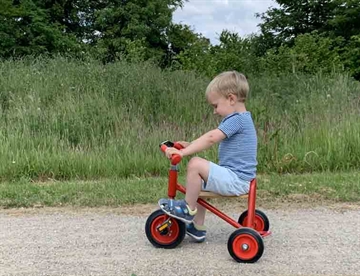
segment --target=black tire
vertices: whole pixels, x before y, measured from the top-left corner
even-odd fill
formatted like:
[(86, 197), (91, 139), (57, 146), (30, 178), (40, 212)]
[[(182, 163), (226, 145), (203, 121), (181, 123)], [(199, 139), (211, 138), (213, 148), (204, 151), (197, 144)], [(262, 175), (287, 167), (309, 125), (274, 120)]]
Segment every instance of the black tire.
[(153, 246), (160, 248), (171, 249), (177, 247), (183, 240), (185, 236), (186, 232), (186, 227), (185, 223), (174, 218), (171, 218), (172, 225), (168, 229), (162, 233), (157, 230), (157, 227), (167, 220), (170, 217), (160, 209), (153, 212), (148, 218), (146, 222), (145, 227), (146, 236)]
[[(265, 214), (265, 213), (261, 211), (256, 209), (255, 212), (254, 224), (255, 223), (254, 229), (259, 232), (260, 231), (268, 231), (270, 228), (270, 223), (268, 218)], [(245, 221), (247, 220), (248, 214), (248, 210), (245, 210), (240, 216), (237, 222), (243, 226), (245, 226)]]
[(262, 238), (259, 233), (255, 230), (250, 228), (244, 227), (234, 231), (229, 238), (228, 243), (228, 251), (232, 258), (236, 261), (242, 263), (254, 263), (260, 259), (264, 251), (264, 244)]

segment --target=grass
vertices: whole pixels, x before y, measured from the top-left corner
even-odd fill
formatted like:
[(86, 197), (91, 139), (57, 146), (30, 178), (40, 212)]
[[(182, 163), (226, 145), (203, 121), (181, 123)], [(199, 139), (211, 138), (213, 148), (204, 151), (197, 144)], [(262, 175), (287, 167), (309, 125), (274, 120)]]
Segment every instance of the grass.
[[(76, 61), (60, 57), (53, 59), (41, 59), (0, 62), (0, 181), (11, 181), (25, 178), (34, 181), (50, 178), (57, 180), (115, 178), (165, 176), (163, 168), (167, 162), (158, 151), (158, 143), (164, 140), (191, 140), (208, 130), (217, 126), (219, 119), (212, 116), (212, 110), (205, 101), (204, 92), (209, 80), (189, 72), (175, 71), (162, 71), (149, 63), (131, 64), (121, 62), (104, 65), (92, 60)], [(251, 91), (248, 106), (253, 115), (259, 138), (258, 173), (303, 173), (331, 171), (336, 172), (353, 170), (360, 167), (360, 85), (345, 74), (326, 76), (320, 74), (315, 76), (297, 75), (272, 77), (264, 75), (250, 78)], [(200, 155), (216, 161), (216, 146)]]
[[(155, 202), (160, 197), (166, 195), (165, 186), (168, 162), (157, 148), (160, 141), (167, 140), (192, 140), (218, 125), (220, 119), (212, 116), (212, 111), (205, 99), (204, 92), (209, 80), (190, 72), (162, 70), (148, 63), (132, 64), (121, 62), (105, 65), (93, 60), (79, 61), (58, 57), (53, 59), (30, 59), (0, 62), (0, 205), (6, 207), (33, 206), (37, 205), (52, 206), (68, 205), (83, 206), (117, 205)], [(296, 193), (315, 195), (334, 200), (359, 201), (359, 174), (352, 172), (360, 167), (360, 84), (345, 74), (271, 76), (266, 74), (249, 79), (251, 90), (247, 107), (252, 113), (258, 135), (258, 171), (261, 181), (262, 196), (281, 197)], [(198, 155), (217, 162), (217, 148), (214, 147)], [(181, 164), (185, 169), (188, 158)]]
[[(111, 179), (92, 181), (31, 182), (23, 181), (11, 183), (0, 183), (0, 206), (4, 208), (49, 206), (53, 207), (60, 206), (83, 206), (91, 207), (110, 206), (112, 207), (137, 204), (156, 203), (158, 199), (167, 196), (167, 179), (163, 177), (151, 178)], [(262, 200), (269, 201), (276, 199), (292, 200), (299, 194), (307, 196), (315, 201), (328, 200), (336, 202), (358, 202), (360, 199), (360, 172), (350, 172), (346, 173), (317, 173), (297, 175), (285, 175), (281, 176), (276, 174), (266, 175), (260, 175), (258, 178), (258, 195)], [(178, 182), (183, 183), (185, 177), (181, 176)]]

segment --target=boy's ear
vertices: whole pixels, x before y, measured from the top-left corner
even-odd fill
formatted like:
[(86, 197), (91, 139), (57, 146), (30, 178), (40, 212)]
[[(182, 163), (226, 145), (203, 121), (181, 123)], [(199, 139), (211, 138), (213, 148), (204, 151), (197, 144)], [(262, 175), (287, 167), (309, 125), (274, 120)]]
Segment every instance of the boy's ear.
[(228, 99), (232, 102), (236, 103), (237, 101), (237, 96), (231, 93), (231, 94), (228, 95)]

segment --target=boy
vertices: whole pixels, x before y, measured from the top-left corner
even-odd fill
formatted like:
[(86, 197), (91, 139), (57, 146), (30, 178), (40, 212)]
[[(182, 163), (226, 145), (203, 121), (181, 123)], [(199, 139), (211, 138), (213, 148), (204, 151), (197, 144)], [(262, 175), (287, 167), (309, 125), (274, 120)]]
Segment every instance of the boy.
[(212, 130), (190, 143), (182, 142), (184, 149), (178, 150), (174, 148), (168, 148), (165, 153), (169, 159), (174, 154), (178, 154), (184, 157), (206, 150), (216, 143), (220, 143), (219, 148), (219, 165), (202, 158), (194, 157), (188, 163), (186, 179), (186, 191), (185, 200), (178, 200), (160, 199), (159, 204), (164, 212), (188, 224), (187, 229), (187, 234), (199, 242), (204, 242), (206, 235), (206, 229), (204, 224), (206, 209), (196, 203), (202, 189), (227, 196), (245, 194), (249, 192), (250, 181), (256, 176), (257, 156), (257, 137), (251, 113), (246, 110), (245, 103), (249, 90), (249, 86), (245, 76), (235, 71), (228, 71), (220, 74), (211, 81), (206, 90), (206, 97), (208, 101), (214, 108), (214, 113), (221, 116), (222, 120), (218, 128)]

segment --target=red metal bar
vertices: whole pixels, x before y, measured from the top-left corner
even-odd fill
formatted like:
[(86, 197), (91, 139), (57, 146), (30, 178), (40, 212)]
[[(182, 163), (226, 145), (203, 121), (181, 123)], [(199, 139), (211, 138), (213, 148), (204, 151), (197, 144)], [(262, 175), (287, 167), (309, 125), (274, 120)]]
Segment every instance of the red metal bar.
[(255, 215), (256, 195), (256, 179), (253, 179), (250, 184), (250, 187), (248, 201), (248, 219), (246, 225), (243, 225), (247, 227), (253, 228), (255, 227), (254, 223)]
[(181, 192), (181, 193), (186, 194), (186, 188), (180, 184), (177, 183), (176, 185), (176, 189)]
[(176, 195), (177, 186), (178, 174), (177, 170), (171, 169), (169, 171), (168, 188), (168, 197), (174, 199)]
[(270, 235), (271, 235), (271, 231), (259, 231), (259, 233), (262, 237), (266, 237)]
[[(242, 227), (239, 223), (216, 208), (206, 201), (200, 198), (197, 201), (197, 202), (211, 212), (225, 221), (231, 225), (236, 228), (238, 228)], [(179, 184), (177, 184), (177, 190), (178, 190), (184, 194), (186, 194), (186, 188)]]
[(197, 202), (211, 212), (225, 221), (231, 225), (236, 228), (241, 228), (242, 226), (237, 222), (233, 219), (228, 216), (224, 213), (219, 210), (206, 201), (202, 199), (199, 198)]

